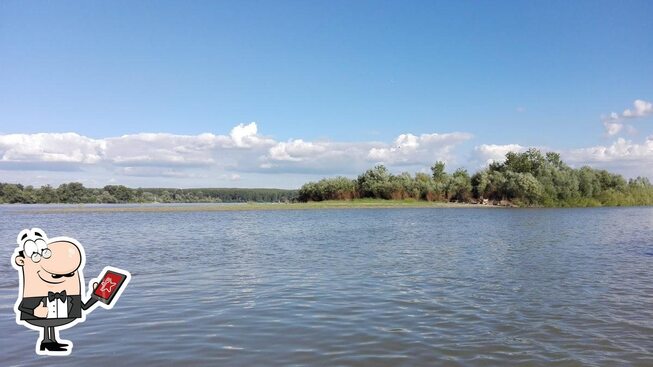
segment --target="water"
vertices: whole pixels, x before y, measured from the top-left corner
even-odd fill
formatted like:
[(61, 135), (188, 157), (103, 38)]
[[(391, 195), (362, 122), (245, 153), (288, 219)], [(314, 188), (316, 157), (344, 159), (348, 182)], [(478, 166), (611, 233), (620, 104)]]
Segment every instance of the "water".
[[(653, 366), (653, 208), (545, 209), (392, 209), (146, 213), (90, 213), (40, 214), (26, 206), (0, 206), (0, 240), (2, 244), (0, 267), (0, 365), (51, 365), (84, 366), (111, 363), (116, 365), (343, 366), (423, 366), (430, 365), (473, 366), (548, 365)], [(35, 356), (34, 349), (37, 333), (15, 324), (13, 308), (17, 291), (17, 273), (9, 263), (18, 230), (35, 226), (43, 228), (50, 236), (69, 235), (84, 244), (87, 256), (86, 279), (96, 276), (106, 264), (130, 270), (134, 278), (112, 311), (98, 308), (89, 315), (86, 322), (61, 332), (61, 337), (75, 342), (71, 357), (60, 358)]]

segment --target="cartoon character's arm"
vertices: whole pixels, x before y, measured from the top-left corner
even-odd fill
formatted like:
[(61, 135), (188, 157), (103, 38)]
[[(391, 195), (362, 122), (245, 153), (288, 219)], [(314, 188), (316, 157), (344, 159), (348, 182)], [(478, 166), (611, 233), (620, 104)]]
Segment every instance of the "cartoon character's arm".
[[(97, 299), (91, 297), (85, 302), (82, 301), (81, 309), (85, 311), (87, 310), (94, 305), (97, 301)], [(97, 288), (98, 284), (96, 281), (94, 284), (93, 282), (93, 290), (95, 290)]]
[(33, 315), (35, 307), (30, 308), (25, 304), (28, 303), (24, 298), (19, 305), (18, 308), (18, 310), (24, 313), (30, 314)]
[(41, 303), (44, 308), (46, 305), (46, 297), (45, 297), (41, 299), (37, 301), (39, 302), (34, 303), (34, 299), (23, 299), (19, 305), (18, 310), (24, 313), (36, 316), (35, 311), (37, 307), (38, 307)]
[(85, 311), (95, 304), (97, 301), (97, 299), (91, 297), (88, 301), (84, 302), (82, 302), (81, 309)]

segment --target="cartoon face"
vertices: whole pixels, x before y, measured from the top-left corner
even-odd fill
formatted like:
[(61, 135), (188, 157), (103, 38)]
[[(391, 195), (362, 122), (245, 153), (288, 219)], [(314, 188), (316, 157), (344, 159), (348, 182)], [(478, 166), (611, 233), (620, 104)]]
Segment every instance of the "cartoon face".
[[(18, 246), (14, 251), (12, 265), (19, 273), (19, 282), (18, 297), (14, 306), (16, 317), (16, 323), (41, 332), (34, 351), (40, 355), (69, 355), (74, 344), (70, 341), (59, 339), (59, 330), (69, 328), (80, 322), (85, 321), (86, 314), (99, 305), (104, 308), (111, 309), (132, 276), (129, 272), (109, 266), (105, 267), (101, 276), (90, 281), (88, 294), (84, 290), (84, 275), (85, 255), (84, 248), (75, 239), (68, 237), (59, 237), (48, 239), (43, 230), (36, 228), (22, 230), (17, 237)], [(103, 287), (98, 288), (100, 280)]]
[(50, 292), (60, 292), (64, 290), (70, 295), (80, 295), (81, 291), (80, 274), (83, 257), (81, 246), (70, 241), (53, 239), (52, 241), (48, 240), (43, 231), (35, 228), (33, 230), (22, 230), (17, 239), (23, 250), (15, 257), (15, 264), (22, 268), (23, 282), (23, 297), (33, 297), (46, 295)]

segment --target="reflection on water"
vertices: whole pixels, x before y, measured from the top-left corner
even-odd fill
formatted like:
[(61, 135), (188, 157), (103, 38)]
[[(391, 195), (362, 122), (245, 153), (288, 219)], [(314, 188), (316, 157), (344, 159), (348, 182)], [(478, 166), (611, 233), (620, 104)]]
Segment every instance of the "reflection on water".
[[(309, 365), (313, 366), (518, 365), (653, 365), (653, 226), (653, 208), (538, 210), (449, 209), (393, 209), (153, 213), (90, 213), (44, 214), (20, 212), (13, 206), (0, 206), (2, 251), (0, 255), (0, 327), (1, 365), (87, 365), (112, 359), (116, 365)], [(96, 309), (83, 323), (60, 334), (76, 344), (70, 358), (38, 357), (32, 351), (38, 334), (14, 323), (13, 305), (16, 299), (17, 275), (9, 263), (19, 229), (40, 226), (52, 236), (67, 235), (77, 238), (85, 247), (87, 255), (86, 278), (96, 276), (106, 264), (130, 270), (133, 279), (113, 310)]]

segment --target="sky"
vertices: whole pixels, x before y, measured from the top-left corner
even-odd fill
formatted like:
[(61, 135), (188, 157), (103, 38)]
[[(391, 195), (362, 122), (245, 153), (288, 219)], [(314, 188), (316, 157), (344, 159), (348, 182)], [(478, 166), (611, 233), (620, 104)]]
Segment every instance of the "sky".
[(0, 181), (39, 185), (78, 181), (92, 188), (116, 183), (134, 187), (265, 187), (296, 188), (308, 181), (339, 175), (353, 177), (376, 164), (384, 164), (394, 172), (427, 172), (435, 160), (445, 161), (450, 171), (462, 166), (473, 172), (511, 151), (521, 151), (530, 147), (559, 152), (570, 165), (603, 168), (631, 177), (653, 175), (653, 2), (649, 1), (327, 1), (109, 1), (0, 1)]

